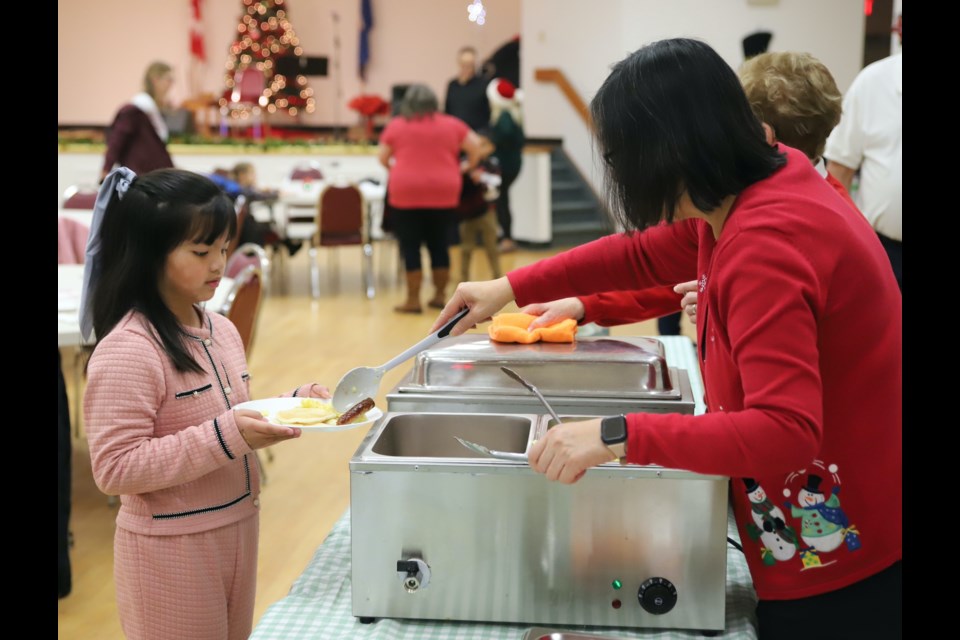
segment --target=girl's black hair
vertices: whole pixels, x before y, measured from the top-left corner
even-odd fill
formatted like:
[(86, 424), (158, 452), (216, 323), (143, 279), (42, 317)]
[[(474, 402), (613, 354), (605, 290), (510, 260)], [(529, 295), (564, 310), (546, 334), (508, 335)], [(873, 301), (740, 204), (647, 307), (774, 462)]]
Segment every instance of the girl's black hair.
[(596, 128), (596, 140), (604, 161), (610, 208), (626, 230), (641, 230), (665, 220), (672, 221), (681, 194), (686, 189), (694, 205), (703, 212), (717, 208), (726, 196), (738, 194), (750, 185), (771, 175), (787, 162), (784, 156), (766, 142), (761, 125), (752, 111), (735, 72), (710, 46), (698, 40), (674, 39), (650, 43), (616, 64), (590, 104)]
[(162, 169), (148, 173), (133, 180), (123, 198), (113, 193), (101, 223), (101, 275), (95, 284), (92, 301), (94, 330), (98, 339), (106, 336), (130, 310), (139, 311), (149, 320), (161, 345), (179, 371), (204, 371), (184, 346), (184, 336), (177, 318), (160, 297), (159, 284), (169, 254), (182, 243), (188, 241), (211, 245), (225, 233), (231, 239), (236, 233), (236, 214), (232, 203), (211, 180), (198, 174), (179, 169)]

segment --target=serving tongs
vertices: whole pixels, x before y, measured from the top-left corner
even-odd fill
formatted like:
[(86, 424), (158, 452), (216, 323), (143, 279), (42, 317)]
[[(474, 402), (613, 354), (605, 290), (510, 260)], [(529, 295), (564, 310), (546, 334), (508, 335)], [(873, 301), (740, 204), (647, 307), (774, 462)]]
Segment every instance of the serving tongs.
[[(454, 436), (463, 446), (479, 454), (489, 457), (505, 460), (528, 463), (528, 453), (519, 453), (496, 451), (483, 446), (463, 439), (457, 436)], [(501, 365), (501, 370), (507, 375), (524, 386), (535, 395), (553, 418), (555, 420), (555, 424), (559, 425), (561, 421), (558, 415), (539, 390), (539, 389), (510, 368)]]
[(510, 461), (528, 463), (528, 457), (527, 453), (523, 453), (507, 452), (492, 450), (486, 447), (464, 439), (458, 436), (454, 436), (464, 447), (481, 455), (498, 459)]
[(549, 413), (554, 420), (556, 425), (562, 424), (560, 418), (556, 412), (536, 386), (525, 379), (513, 370), (505, 366), (499, 367), (505, 374), (525, 387), (534, 394)]

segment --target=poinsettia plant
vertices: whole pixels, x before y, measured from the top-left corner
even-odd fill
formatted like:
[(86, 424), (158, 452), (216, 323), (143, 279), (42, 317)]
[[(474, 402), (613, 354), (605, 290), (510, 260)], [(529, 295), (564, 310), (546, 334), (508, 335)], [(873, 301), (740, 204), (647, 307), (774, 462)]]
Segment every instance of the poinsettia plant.
[(368, 139), (373, 139), (373, 121), (375, 116), (389, 114), (390, 110), (390, 104), (381, 97), (374, 94), (362, 94), (353, 98), (348, 104), (349, 109), (359, 112), (364, 122), (366, 131), (366, 135)]
[(365, 117), (370, 117), (388, 114), (390, 109), (390, 104), (381, 97), (374, 94), (362, 94), (355, 97), (349, 102), (348, 107), (352, 110), (356, 111)]

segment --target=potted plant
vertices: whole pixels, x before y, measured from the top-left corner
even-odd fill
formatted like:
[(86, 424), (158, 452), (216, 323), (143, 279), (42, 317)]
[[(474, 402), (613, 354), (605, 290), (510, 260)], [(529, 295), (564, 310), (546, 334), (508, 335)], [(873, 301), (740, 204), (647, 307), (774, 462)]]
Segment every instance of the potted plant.
[(359, 113), (363, 122), (366, 139), (368, 141), (372, 141), (374, 137), (374, 118), (379, 115), (387, 115), (390, 111), (390, 104), (381, 97), (374, 94), (361, 94), (352, 99), (348, 104), (349, 108)]

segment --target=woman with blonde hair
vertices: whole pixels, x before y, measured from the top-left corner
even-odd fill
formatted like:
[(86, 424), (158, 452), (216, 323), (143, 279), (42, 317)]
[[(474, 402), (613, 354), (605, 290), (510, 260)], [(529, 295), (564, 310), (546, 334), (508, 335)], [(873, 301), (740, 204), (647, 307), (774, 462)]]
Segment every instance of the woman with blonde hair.
[(134, 95), (131, 100), (118, 111), (107, 133), (106, 142), (107, 149), (100, 178), (104, 178), (114, 166), (126, 166), (139, 175), (159, 168), (170, 168), (174, 166), (166, 147), (169, 136), (168, 128), (162, 114), (162, 109), (165, 105), (173, 82), (172, 66), (164, 62), (156, 60), (147, 67), (143, 80), (143, 91)]

